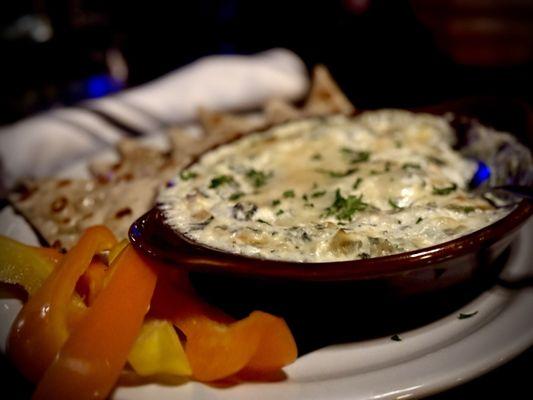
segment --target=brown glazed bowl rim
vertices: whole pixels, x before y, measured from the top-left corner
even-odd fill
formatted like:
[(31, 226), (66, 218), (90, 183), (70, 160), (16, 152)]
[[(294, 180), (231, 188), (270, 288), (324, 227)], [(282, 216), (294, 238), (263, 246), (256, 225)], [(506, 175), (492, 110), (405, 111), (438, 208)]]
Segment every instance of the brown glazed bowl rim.
[[(323, 262), (297, 262), (251, 257), (214, 248), (194, 241), (164, 224), (164, 212), (157, 205), (133, 223), (129, 231), (129, 238), (134, 247), (146, 255), (191, 271), (208, 272), (267, 278), (277, 278), (308, 281), (346, 281), (372, 279), (406, 273), (413, 270), (433, 266), (437, 268), (440, 263), (464, 256), (478, 254), (507, 235), (511, 235), (533, 215), (533, 204), (526, 200), (521, 200), (510, 213), (490, 225), (455, 239), (424, 248), (374, 258)], [(207, 150), (190, 162), (184, 169), (189, 167), (215, 148), (240, 139), (242, 134), (234, 138)]]

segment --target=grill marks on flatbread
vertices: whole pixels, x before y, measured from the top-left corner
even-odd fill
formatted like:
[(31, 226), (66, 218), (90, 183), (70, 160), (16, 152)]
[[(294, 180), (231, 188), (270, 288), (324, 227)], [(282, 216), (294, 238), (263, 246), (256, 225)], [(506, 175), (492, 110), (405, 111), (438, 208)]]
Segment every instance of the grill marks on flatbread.
[(310, 93), (301, 110), (280, 99), (273, 99), (266, 104), (261, 117), (255, 118), (203, 109), (199, 109), (199, 120), (204, 132), (196, 136), (180, 128), (171, 129), (168, 136), (169, 150), (160, 150), (133, 139), (122, 140), (117, 145), (118, 161), (95, 161), (88, 164), (92, 179), (46, 179), (22, 182), (9, 196), (11, 203), (31, 224), (49, 244), (59, 248), (69, 249), (78, 239), (84, 229), (97, 224), (107, 225), (118, 238), (125, 238), (131, 223), (151, 207), (159, 187), (163, 185), (194, 158), (211, 148), (241, 135), (273, 125), (300, 118), (333, 114), (352, 114), (355, 109), (334, 81), (324, 65), (314, 68)]
[(114, 232), (117, 237), (124, 238), (133, 220), (151, 208), (159, 181), (149, 178), (142, 178), (134, 180), (103, 184), (93, 179), (76, 180), (54, 179), (47, 179), (36, 181), (26, 181), (20, 184), (17, 189), (9, 195), (9, 199), (50, 245), (62, 249), (68, 249), (77, 241), (81, 232), (92, 225), (105, 224)]

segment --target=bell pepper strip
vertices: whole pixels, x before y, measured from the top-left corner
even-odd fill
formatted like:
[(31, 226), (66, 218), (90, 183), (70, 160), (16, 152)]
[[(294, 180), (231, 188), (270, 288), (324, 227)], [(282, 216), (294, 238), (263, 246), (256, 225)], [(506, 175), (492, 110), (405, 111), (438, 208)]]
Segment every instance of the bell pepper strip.
[(256, 352), (248, 362), (242, 372), (258, 374), (274, 372), (295, 361), (297, 357), (297, 346), (293, 336), (287, 324), (283, 319), (270, 314), (259, 311), (253, 311), (248, 318), (257, 320), (256, 323), (260, 325), (260, 329), (262, 333), (261, 339)]
[(32, 247), (0, 235), (0, 282), (19, 285), (23, 287), (29, 295), (34, 294), (42, 285), (45, 280), (50, 274), (54, 268), (54, 264), (49, 258)]
[(69, 320), (68, 315), (72, 308), (72, 300), (77, 281), (87, 268), (95, 254), (110, 248), (115, 244), (116, 240), (110, 230), (102, 226), (94, 226), (85, 231), (79, 241), (62, 260), (42, 285), (28, 300), (19, 313), (12, 327), (8, 341), (8, 353), (16, 366), (27, 379), (34, 382), (38, 381), (45, 371), (50, 365), (69, 335)]
[(197, 323), (200, 319), (204, 319), (224, 324), (228, 324), (234, 322), (234, 318), (230, 317), (221, 310), (212, 306), (199, 297), (190, 283), (187, 272), (180, 270), (168, 277), (165, 270), (168, 269), (164, 267), (159, 269), (161, 278), (158, 283), (152, 299), (151, 312), (155, 318), (166, 319), (174, 322), (179, 321), (179, 328), (186, 336), (191, 334)]
[(61, 261), (64, 256), (65, 255), (56, 249), (51, 247), (37, 247), (31, 246), (31, 250), (32, 249), (38, 253), (45, 257), (55, 265), (56, 265)]
[(199, 319), (196, 323), (192, 334), (187, 336), (186, 353), (192, 369), (194, 378), (200, 381), (208, 382), (222, 379), (231, 376), (244, 368), (257, 350), (261, 337), (261, 330), (255, 329), (254, 322), (247, 318), (228, 325), (222, 324), (205, 319)]
[(98, 294), (106, 284), (110, 276), (108, 265), (111, 265), (129, 244), (128, 240), (124, 239), (113, 246), (109, 251), (107, 257), (100, 257), (93, 260), (85, 272), (78, 281), (76, 288), (77, 291), (88, 306), (91, 306)]
[(132, 247), (128, 246), (111, 267), (111, 275), (109, 280), (85, 315), (70, 335), (54, 361), (46, 371), (39, 383), (33, 397), (34, 400), (44, 400), (57, 399), (94, 400), (107, 398), (118, 378), (142, 326), (144, 317), (148, 310), (157, 279), (156, 271), (152, 264), (139, 256)]
[(107, 265), (111, 265), (115, 260), (125, 249), (129, 244), (129, 242), (127, 239), (123, 239), (110, 249), (108, 256), (108, 260)]
[(68, 306), (68, 309), (66, 317), (67, 327), (69, 332), (73, 330), (78, 324), (85, 314), (87, 307), (83, 299), (79, 295), (75, 293), (71, 301)]
[[(297, 352), (295, 341), (283, 320), (266, 313), (255, 312), (245, 319), (235, 322), (219, 310), (209, 305), (200, 299), (189, 284), (187, 276), (184, 274), (177, 290), (166, 281), (160, 280), (153, 297), (151, 313), (158, 318), (171, 320), (187, 337), (185, 350), (193, 372), (193, 377), (200, 381), (211, 381), (223, 379), (240, 371), (250, 364), (250, 371), (259, 372), (268, 372), (282, 367), (295, 360)], [(275, 335), (270, 329), (283, 329)]]
[(185, 350), (195, 379), (202, 381), (209, 381), (221, 379), (232, 375), (243, 367), (252, 356), (259, 341), (259, 335), (246, 336), (246, 324), (239, 323), (231, 328), (232, 319), (200, 299), (188, 284), (188, 278), (184, 273), (182, 283), (178, 289), (162, 279), (158, 283), (151, 305), (151, 314), (157, 318), (166, 319), (174, 323), (186, 336)]
[(164, 320), (150, 319), (144, 323), (134, 345), (129, 354), (128, 359), (129, 364), (137, 374), (141, 376), (160, 375), (190, 376), (192, 372), (188, 361), (178, 335), (173, 325), (169, 322)]
[(104, 282), (109, 268), (99, 259), (94, 259), (84, 273), (79, 279), (76, 286), (76, 290), (88, 306), (93, 304), (98, 294), (104, 286)]

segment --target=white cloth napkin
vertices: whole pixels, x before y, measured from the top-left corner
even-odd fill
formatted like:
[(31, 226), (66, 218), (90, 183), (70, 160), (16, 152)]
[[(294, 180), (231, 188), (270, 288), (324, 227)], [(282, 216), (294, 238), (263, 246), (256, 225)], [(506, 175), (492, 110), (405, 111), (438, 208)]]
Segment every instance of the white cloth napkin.
[[(308, 80), (304, 63), (293, 53), (284, 49), (274, 49), (251, 56), (214, 56), (206, 57), (144, 85), (121, 92), (115, 95), (82, 103), (86, 107), (98, 110), (143, 134), (149, 135), (161, 132), (161, 126), (193, 121), (200, 106), (216, 110), (245, 110), (259, 107), (270, 98), (280, 98), (295, 100), (303, 96), (308, 89)], [(48, 111), (0, 129), (0, 150), (1, 186), (9, 189), (20, 177), (42, 177), (52, 175), (68, 165), (112, 145), (127, 133), (98, 114), (82, 108), (71, 107)]]

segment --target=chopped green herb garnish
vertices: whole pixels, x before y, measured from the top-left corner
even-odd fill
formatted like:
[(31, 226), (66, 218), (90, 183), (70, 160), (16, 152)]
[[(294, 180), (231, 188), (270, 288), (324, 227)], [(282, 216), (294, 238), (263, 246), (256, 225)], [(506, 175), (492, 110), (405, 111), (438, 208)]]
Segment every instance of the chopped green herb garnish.
[(207, 225), (208, 225), (214, 220), (214, 216), (211, 216), (204, 221), (196, 223), (191, 224), (190, 227), (190, 231), (195, 231), (204, 229)]
[(392, 338), (389, 338), (393, 341), (398, 341), (396, 342), (402, 341), (402, 338), (397, 334), (394, 335), (390, 337)]
[(322, 159), (322, 155), (320, 153), (316, 153), (312, 155), (311, 158), (313, 160), (320, 160)]
[(418, 217), (418, 218), (415, 223), (416, 224), (418, 224), (423, 221), (423, 218), (422, 217)]
[(473, 311), (475, 312), (467, 313), (460, 313), (458, 317), (458, 319), (467, 319), (472, 317), (479, 313), (477, 312), (479, 311)]
[(446, 162), (439, 158), (434, 156), (427, 156), (428, 161), (429, 161), (437, 165), (442, 166), (446, 165)]
[(322, 191), (318, 191), (311, 194), (312, 199), (313, 198), (316, 198), (324, 196), (326, 193), (326, 191), (324, 190)]
[(345, 171), (335, 171), (323, 169), (318, 169), (317, 172), (327, 174), (331, 177), (338, 178), (345, 177), (350, 175), (359, 170), (356, 168), (351, 168)]
[(280, 209), (276, 212), (276, 216), (278, 216), (284, 213), (284, 210)]
[(188, 180), (196, 178), (198, 175), (198, 174), (192, 171), (186, 170), (182, 170), (179, 175), (182, 180)]
[(361, 177), (358, 177), (354, 183), (352, 187), (352, 189), (356, 190), (359, 187), (363, 180)]
[(257, 210), (258, 209), (257, 205), (251, 202), (237, 202), (232, 208), (232, 215), (234, 219), (242, 221), (246, 221), (250, 220)]
[(241, 197), (245, 195), (245, 193), (241, 192), (235, 192), (229, 196), (229, 200), (233, 200), (232, 201), (240, 199)]
[(269, 178), (272, 177), (272, 173), (270, 173), (266, 174), (266, 173), (262, 171), (258, 171), (254, 169), (248, 170), (245, 176), (251, 183), (254, 187), (258, 188), (264, 186)]
[(308, 196), (307, 194), (303, 194), (302, 197), (302, 199), (306, 202), (308, 202)]
[(341, 148), (342, 153), (354, 158), (351, 158), (350, 163), (356, 163), (365, 162), (369, 160), (370, 158), (370, 152), (366, 151), (359, 151), (355, 150), (345, 147)]
[(312, 240), (310, 236), (309, 236), (307, 232), (304, 231), (301, 236), (302, 240), (306, 241), (307, 242), (311, 242)]
[(462, 212), (466, 214), (468, 214), (475, 211), (476, 209), (475, 207), (469, 206), (463, 206), (457, 205), (451, 204), (453, 205), (449, 205), (448, 208), (455, 211)]
[(389, 172), (391, 168), (392, 164), (390, 161), (386, 161), (384, 168), (384, 172)]
[(272, 205), (273, 207), (278, 206), (281, 202), (281, 200), (277, 199), (276, 199), (272, 201)]
[(389, 206), (390, 204), (392, 208), (397, 209), (403, 209), (403, 207), (399, 206), (395, 201), (389, 198), (388, 200)]
[(439, 188), (433, 187), (433, 191), (432, 194), (437, 195), (447, 195), (451, 193), (457, 189), (457, 184), (453, 183), (452, 184), (452, 185), (448, 187)]
[(365, 252), (361, 252), (363, 253), (359, 253), (358, 256), (362, 259), (369, 259), (371, 257), (370, 254), (369, 254)]
[(257, 219), (257, 222), (269, 225), (271, 225), (270, 223), (262, 219)]
[(414, 169), (420, 170), (421, 168), (420, 164), (414, 163), (406, 163), (402, 165), (402, 168), (403, 170)]
[(209, 188), (213, 189), (225, 184), (231, 183), (235, 182), (232, 176), (226, 175), (220, 175), (220, 176), (213, 178), (210, 183)]
[(347, 198), (343, 197), (340, 192), (340, 189), (337, 189), (335, 193), (335, 199), (332, 205), (325, 210), (325, 215), (328, 216), (334, 215), (338, 220), (351, 220), (353, 214), (359, 211), (363, 211), (367, 208), (368, 204), (362, 201), (362, 195), (358, 196), (349, 195)]
[(295, 197), (295, 193), (294, 190), (288, 190), (284, 192), (283, 193), (283, 197), (286, 198), (293, 198)]

